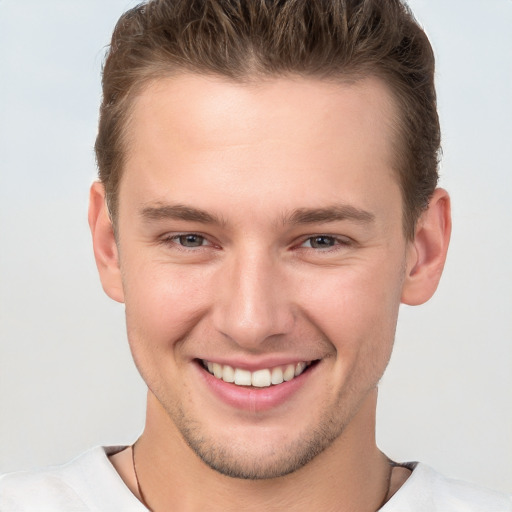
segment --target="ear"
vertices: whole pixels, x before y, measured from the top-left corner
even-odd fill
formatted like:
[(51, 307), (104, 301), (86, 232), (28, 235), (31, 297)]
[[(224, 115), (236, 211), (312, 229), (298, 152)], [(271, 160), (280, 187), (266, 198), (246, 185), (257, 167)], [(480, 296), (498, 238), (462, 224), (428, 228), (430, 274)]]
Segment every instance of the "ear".
[(401, 299), (402, 303), (410, 305), (419, 305), (429, 300), (437, 288), (445, 263), (451, 232), (450, 198), (444, 189), (436, 189), (430, 200), (428, 208), (418, 220), (414, 240), (409, 243), (405, 279)]
[(104, 187), (100, 182), (94, 182), (90, 190), (88, 220), (92, 235), (94, 254), (102, 285), (106, 294), (113, 299), (119, 302), (124, 302), (124, 297), (120, 267), (118, 250), (110, 217), (106, 203)]

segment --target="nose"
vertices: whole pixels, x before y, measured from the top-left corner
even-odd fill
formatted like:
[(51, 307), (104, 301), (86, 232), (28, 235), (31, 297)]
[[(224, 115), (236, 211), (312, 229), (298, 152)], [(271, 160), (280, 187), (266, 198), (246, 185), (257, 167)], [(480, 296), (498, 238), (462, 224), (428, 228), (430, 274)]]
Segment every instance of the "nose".
[(224, 335), (246, 350), (256, 352), (262, 349), (262, 344), (272, 338), (289, 333), (293, 327), (294, 317), (290, 297), (287, 292), (286, 279), (278, 261), (263, 251), (248, 251), (231, 258), (222, 269), (219, 269), (216, 298), (213, 313), (213, 320), (215, 328)]

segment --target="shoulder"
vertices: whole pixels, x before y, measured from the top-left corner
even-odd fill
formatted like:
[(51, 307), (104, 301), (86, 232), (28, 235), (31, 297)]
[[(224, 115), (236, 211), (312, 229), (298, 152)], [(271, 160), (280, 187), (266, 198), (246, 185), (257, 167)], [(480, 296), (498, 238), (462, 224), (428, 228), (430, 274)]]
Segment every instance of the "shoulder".
[[(81, 455), (67, 464), (33, 471), (21, 471), (0, 476), (0, 508), (1, 512), (42, 511), (54, 512), (83, 511), (93, 511), (111, 509), (140, 511), (140, 504), (125, 486), (110, 463), (107, 457), (108, 451), (101, 447), (97, 447)], [(115, 447), (110, 450), (115, 451)]]
[(500, 492), (492, 491), (471, 483), (447, 478), (426, 465), (419, 463), (412, 463), (408, 465), (413, 470), (411, 476), (385, 506), (381, 510), (385, 512), (398, 512), (414, 510), (416, 512), (512, 512), (512, 496)]
[(78, 511), (88, 510), (87, 506), (68, 484), (57, 475), (50, 472), (39, 471), (35, 472), (27, 472), (23, 471), (0, 476), (0, 510), (10, 512), (35, 510), (48, 511), (52, 510), (61, 511), (73, 509)]

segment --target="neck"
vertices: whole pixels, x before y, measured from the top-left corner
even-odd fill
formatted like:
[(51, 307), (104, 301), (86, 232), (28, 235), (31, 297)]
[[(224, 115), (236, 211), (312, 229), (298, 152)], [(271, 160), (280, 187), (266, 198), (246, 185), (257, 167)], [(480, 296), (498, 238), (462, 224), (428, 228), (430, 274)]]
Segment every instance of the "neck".
[(146, 503), (153, 511), (168, 510), (170, 506), (177, 510), (192, 510), (207, 509), (211, 511), (246, 510), (261, 511), (263, 506), (271, 510), (289, 507), (295, 511), (309, 510), (376, 511), (384, 502), (389, 489), (390, 468), (387, 459), (377, 448), (375, 442), (375, 424), (376, 390), (372, 390), (366, 397), (357, 413), (340, 437), (325, 450), (298, 471), (280, 478), (261, 480), (244, 480), (227, 477), (209, 468), (190, 449), (153, 395), (149, 393), (146, 429), (137, 443), (136, 454), (137, 475)]

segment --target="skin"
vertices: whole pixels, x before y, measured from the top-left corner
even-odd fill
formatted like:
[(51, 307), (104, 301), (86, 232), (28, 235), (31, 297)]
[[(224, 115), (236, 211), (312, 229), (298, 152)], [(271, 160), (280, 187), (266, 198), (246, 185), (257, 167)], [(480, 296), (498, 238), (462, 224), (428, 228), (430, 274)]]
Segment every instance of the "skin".
[[(120, 185), (116, 240), (106, 208), (102, 184), (92, 186), (89, 217), (98, 267), (106, 294), (125, 304), (128, 336), (135, 362), (148, 387), (147, 425), (136, 447), (138, 479), (151, 510), (167, 510), (171, 504), (178, 510), (279, 510), (286, 506), (296, 510), (376, 510), (408, 477), (406, 469), (390, 473), (388, 461), (375, 445), (375, 414), (377, 386), (390, 357), (400, 303), (423, 304), (435, 291), (443, 268), (450, 232), (449, 200), (446, 192), (438, 188), (419, 222), (414, 240), (405, 239), (402, 227), (402, 201), (393, 160), (395, 106), (385, 85), (375, 78), (348, 85), (292, 77), (238, 84), (218, 78), (187, 74), (151, 83), (135, 101), (131, 120), (126, 167)], [(269, 408), (232, 406), (213, 392), (200, 359), (256, 369), (286, 362), (315, 361), (315, 365), (302, 376), (302, 384), (289, 398)], [(137, 494), (130, 453), (126, 451), (111, 459), (128, 486)]]

